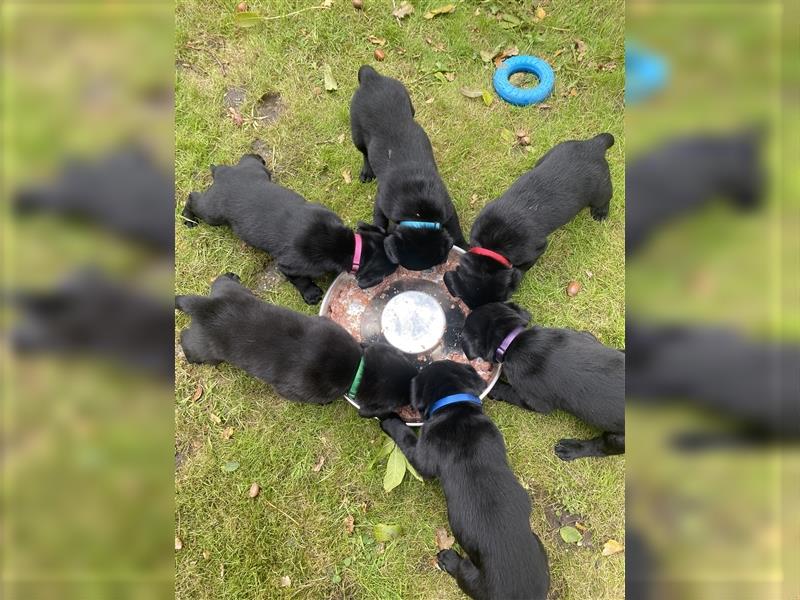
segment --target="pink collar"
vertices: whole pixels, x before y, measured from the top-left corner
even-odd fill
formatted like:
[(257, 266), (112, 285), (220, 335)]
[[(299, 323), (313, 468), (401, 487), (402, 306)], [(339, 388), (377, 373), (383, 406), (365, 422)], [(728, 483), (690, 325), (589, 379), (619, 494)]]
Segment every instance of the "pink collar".
[(512, 264), (507, 258), (500, 254), (494, 251), (481, 247), (474, 247), (469, 250), (469, 253), (488, 257), (508, 268), (512, 268)]
[(354, 247), (353, 260), (351, 270), (353, 274), (357, 273), (359, 269), (361, 264), (362, 252), (362, 236), (358, 233), (354, 233), (355, 249)]

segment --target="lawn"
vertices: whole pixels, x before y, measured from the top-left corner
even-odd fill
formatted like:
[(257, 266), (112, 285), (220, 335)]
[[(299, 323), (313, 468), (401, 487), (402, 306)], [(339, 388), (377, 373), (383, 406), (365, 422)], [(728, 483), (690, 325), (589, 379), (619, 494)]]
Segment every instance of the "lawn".
[[(354, 9), (349, 0), (335, 0), (330, 8), (310, 10), (243, 29), (234, 24), (234, 2), (179, 1), (176, 18), (176, 292), (205, 294), (216, 275), (232, 270), (263, 299), (313, 315), (265, 254), (244, 246), (227, 228), (183, 228), (179, 214), (187, 194), (210, 184), (209, 164), (235, 162), (244, 152), (261, 152), (278, 182), (337, 211), (349, 225), (370, 218), (376, 183), (359, 184), (360, 155), (350, 143), (348, 109), (359, 65), (367, 63), (404, 82), (410, 91), (418, 120), (430, 136), (440, 169), (467, 232), (477, 213), (556, 143), (609, 131), (618, 140), (608, 153), (615, 190), (609, 220), (597, 224), (586, 211), (552, 237), (546, 254), (528, 274), (514, 299), (530, 310), (539, 324), (590, 330), (609, 346), (624, 346), (624, 266), (623, 5), (622, 1), (517, 3), (496, 1), (456, 3), (453, 13), (425, 20), (424, 14), (439, 2), (414, 1), (415, 13), (399, 22), (391, 16), (393, 2), (365, 0), (362, 12)], [(390, 493), (383, 491), (383, 464), (368, 468), (384, 440), (376, 422), (363, 420), (343, 401), (324, 407), (303, 406), (280, 399), (264, 384), (229, 366), (187, 365), (176, 344), (176, 534), (183, 546), (176, 554), (176, 592), (178, 598), (463, 598), (453, 579), (432, 567), (436, 527), (448, 527), (444, 500), (439, 484), (408, 479)], [(534, 501), (531, 525), (547, 547), (552, 575), (552, 599), (619, 599), (624, 597), (624, 553), (602, 557), (602, 546), (609, 538), (624, 542), (624, 457), (563, 463), (551, 447), (562, 437), (587, 437), (595, 433), (569, 415), (557, 413), (545, 417), (489, 401), (485, 409), (505, 435), (511, 465)], [(489, 89), (493, 65), (482, 60), (480, 52), (511, 46), (547, 59), (556, 70), (556, 89), (544, 107), (515, 108), (495, 98), (490, 106), (461, 94), (460, 88)], [(281, 16), (314, 4), (272, 0), (248, 5), (264, 16)], [(583, 546), (562, 542), (558, 527), (575, 520), (588, 529)], [(402, 525), (403, 534), (383, 545), (373, 539), (374, 524)], [(327, 64), (339, 89), (326, 92), (322, 73)], [(582, 292), (570, 299), (564, 290), (572, 279), (582, 282)], [(531, 139), (528, 147), (515, 143), (519, 129)], [(256, 500), (247, 496), (253, 481), (262, 487)], [(176, 315), (176, 333), (188, 324), (186, 316)], [(221, 469), (230, 460), (240, 464), (232, 473)], [(378, 46), (386, 56), (380, 64), (372, 55)], [(533, 23), (536, 7), (544, 9), (545, 18)], [(344, 524), (349, 516), (355, 524), (351, 534)]]

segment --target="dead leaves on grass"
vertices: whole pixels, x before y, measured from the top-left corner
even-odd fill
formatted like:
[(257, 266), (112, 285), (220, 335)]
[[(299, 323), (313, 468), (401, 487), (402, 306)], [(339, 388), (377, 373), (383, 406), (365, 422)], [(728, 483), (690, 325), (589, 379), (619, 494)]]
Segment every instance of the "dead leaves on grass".
[(455, 12), (456, 8), (454, 4), (449, 4), (441, 6), (432, 9), (424, 14), (423, 17), (424, 19), (429, 20), (441, 15), (449, 14)]
[(621, 543), (614, 539), (610, 539), (606, 541), (601, 552), (602, 556), (610, 556), (624, 551), (624, 547)]
[(399, 6), (392, 11), (392, 15), (399, 20), (406, 18), (414, 12), (414, 7), (407, 1), (403, 1)]
[(348, 535), (352, 535), (354, 531), (355, 521), (354, 523), (354, 518), (352, 515), (348, 515), (344, 520), (344, 528)]
[(324, 455), (320, 455), (315, 465), (312, 467), (312, 471), (316, 473), (319, 473), (323, 467), (325, 463), (325, 459)]
[(438, 549), (443, 550), (450, 549), (455, 542), (455, 538), (453, 536), (449, 535), (446, 529), (442, 527), (438, 527), (435, 532), (435, 541)]

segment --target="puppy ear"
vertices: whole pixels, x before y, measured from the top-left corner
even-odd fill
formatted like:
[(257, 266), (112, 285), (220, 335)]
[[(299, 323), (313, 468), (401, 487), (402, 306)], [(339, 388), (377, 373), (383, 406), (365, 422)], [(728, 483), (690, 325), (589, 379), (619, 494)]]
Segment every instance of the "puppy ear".
[(394, 264), (400, 264), (399, 249), (399, 240), (396, 234), (391, 234), (384, 239), (384, 248), (389, 261)]
[(529, 324), (531, 319), (531, 315), (528, 311), (521, 307), (517, 304), (513, 302), (508, 302), (506, 305), (513, 310), (525, 321), (525, 325)]
[(410, 385), (410, 403), (413, 408), (422, 414), (423, 412), (421, 407), (422, 399), (422, 387), (419, 383), (419, 374), (411, 380)]
[(364, 221), (359, 221), (357, 225), (357, 231), (362, 232), (374, 232), (379, 233), (385, 235), (386, 231), (385, 229), (376, 225), (370, 224)]
[(472, 338), (462, 337), (462, 350), (469, 360), (473, 360), (477, 358), (483, 358), (478, 351), (474, 342)]
[(474, 390), (478, 392), (482, 391), (486, 385), (485, 381), (480, 377), (475, 369), (470, 365), (463, 365), (465, 368), (465, 383)]

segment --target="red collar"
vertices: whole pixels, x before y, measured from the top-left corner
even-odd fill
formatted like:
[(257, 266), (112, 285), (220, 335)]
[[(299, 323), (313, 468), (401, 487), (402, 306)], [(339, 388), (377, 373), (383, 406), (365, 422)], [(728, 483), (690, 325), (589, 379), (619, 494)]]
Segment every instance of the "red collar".
[(512, 268), (512, 264), (507, 258), (500, 254), (494, 251), (481, 247), (474, 247), (469, 249), (469, 253), (484, 256), (491, 258), (497, 262), (508, 268)]

